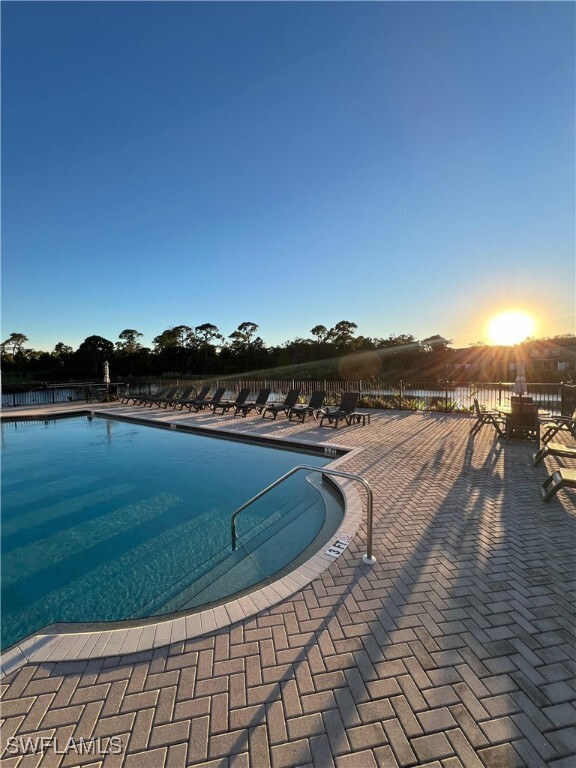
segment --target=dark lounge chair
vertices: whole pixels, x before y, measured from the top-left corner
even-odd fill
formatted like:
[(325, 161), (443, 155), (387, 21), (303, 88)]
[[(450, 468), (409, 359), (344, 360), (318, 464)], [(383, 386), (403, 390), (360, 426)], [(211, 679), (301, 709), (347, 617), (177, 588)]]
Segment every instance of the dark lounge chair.
[(339, 406), (335, 410), (325, 409), (321, 410), (320, 426), (323, 426), (324, 419), (327, 419), (329, 425), (336, 429), (340, 420), (345, 420), (347, 424), (350, 424), (350, 419), (352, 414), (355, 410), (360, 398), (360, 392), (346, 392), (343, 395)]
[(474, 398), (474, 407), (477, 420), (470, 430), (470, 435), (476, 435), (485, 424), (489, 424), (494, 427), (499, 436), (503, 437), (505, 434), (506, 421), (498, 412), (489, 410), (481, 409), (477, 398)]
[(262, 417), (265, 418), (267, 413), (271, 414), (273, 419), (275, 420), (280, 412), (284, 412), (287, 416), (290, 409), (296, 405), (301, 389), (292, 389), (287, 393), (286, 397), (282, 403), (272, 403), (264, 408), (262, 412)]
[(540, 445), (549, 443), (559, 431), (568, 431), (576, 440), (576, 410), (571, 417), (556, 416), (552, 417), (541, 417), (539, 420), (539, 443)]
[(165, 387), (160, 390), (154, 395), (127, 394), (123, 397), (121, 402), (124, 404), (129, 404), (131, 400), (135, 406), (153, 398), (159, 397), (163, 397), (167, 395), (171, 388), (169, 387)]
[(219, 403), (225, 393), (226, 389), (225, 386), (217, 389), (213, 396), (210, 400), (206, 399), (202, 400), (198, 399), (195, 403), (191, 403), (189, 407), (189, 411), (191, 411), (193, 407), (197, 413), (199, 411), (209, 407), (212, 407)]
[(178, 405), (180, 406), (180, 410), (182, 410), (184, 406), (190, 406), (190, 404), (195, 404), (195, 403), (204, 401), (207, 397), (210, 391), (211, 387), (209, 386), (204, 386), (200, 391), (196, 397), (190, 399), (190, 394), (186, 397), (177, 398), (174, 402), (174, 408)]
[(538, 466), (548, 455), (572, 458), (576, 458), (576, 448), (559, 443), (549, 443), (542, 447), (534, 456), (532, 466)]
[(576, 470), (572, 469), (563, 468), (552, 473), (542, 485), (541, 490), (541, 494), (544, 501), (547, 502), (563, 487), (576, 488)]
[(211, 407), (215, 414), (217, 410), (221, 410), (223, 414), (232, 408), (242, 405), (246, 402), (250, 392), (250, 388), (244, 388), (239, 391), (239, 393), (234, 401), (221, 401), (217, 403)]
[(177, 402), (181, 399), (188, 399), (196, 387), (192, 386), (188, 386), (180, 393), (177, 392), (178, 397), (174, 396), (173, 397), (167, 396), (157, 399), (156, 404), (160, 407), (166, 408), (170, 406), (174, 407)]
[(259, 413), (261, 413), (265, 406), (271, 391), (268, 387), (267, 389), (261, 389), (255, 401), (242, 404), (235, 407), (234, 416), (236, 416), (241, 413), (244, 418), (253, 410), (255, 410)]
[(173, 399), (176, 395), (179, 389), (178, 385), (177, 386), (169, 387), (167, 391), (163, 393), (157, 393), (157, 394), (142, 398), (135, 403), (138, 405), (142, 405), (152, 407), (152, 405), (160, 403), (167, 398)]
[(306, 415), (311, 415), (315, 418), (317, 418), (319, 412), (322, 408), (326, 395), (326, 391), (314, 391), (311, 396), (309, 403), (307, 404), (296, 405), (289, 410), (288, 415), (289, 421), (294, 416), (301, 419), (304, 423)]

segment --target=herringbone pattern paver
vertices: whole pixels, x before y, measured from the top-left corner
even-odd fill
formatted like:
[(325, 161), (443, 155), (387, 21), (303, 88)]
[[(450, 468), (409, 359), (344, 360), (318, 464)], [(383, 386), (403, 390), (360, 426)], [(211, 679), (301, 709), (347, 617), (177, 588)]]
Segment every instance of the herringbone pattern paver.
[[(341, 468), (364, 475), (375, 489), (375, 567), (362, 564), (365, 527), (328, 570), (302, 590), (272, 608), (216, 632), (137, 654), (87, 661), (29, 664), (3, 679), (3, 766), (61, 766), (177, 768), (187, 766), (266, 768), (353, 768), (392, 767), (464, 768), (565, 767), (576, 765), (576, 684), (574, 602), (576, 504), (573, 492), (561, 492), (550, 504), (541, 503), (538, 489), (548, 470), (530, 468), (531, 444), (497, 442), (487, 427), (470, 441), (468, 420), (459, 416), (389, 412), (373, 415), (371, 426), (321, 431), (316, 424), (290, 425), (286, 422), (170, 414), (163, 411), (149, 418), (188, 419), (210, 429), (219, 427), (288, 439), (327, 441), (364, 449), (342, 462)], [(55, 738), (59, 749), (70, 739), (90, 739), (103, 750), (111, 736), (122, 741), (122, 753), (59, 754), (51, 745), (41, 754), (11, 754), (11, 736)]]

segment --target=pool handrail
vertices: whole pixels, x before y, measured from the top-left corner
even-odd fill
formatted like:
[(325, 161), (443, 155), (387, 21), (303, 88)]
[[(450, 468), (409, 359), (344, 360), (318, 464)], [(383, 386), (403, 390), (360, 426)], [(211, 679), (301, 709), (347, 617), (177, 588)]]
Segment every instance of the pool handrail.
[(236, 550), (237, 535), (236, 532), (236, 518), (238, 514), (249, 506), (299, 470), (306, 470), (316, 472), (327, 475), (331, 475), (360, 482), (366, 490), (367, 496), (367, 538), (366, 553), (361, 559), (367, 564), (373, 565), (376, 561), (372, 551), (373, 506), (373, 493), (369, 484), (364, 478), (359, 475), (338, 470), (302, 464), (293, 468), (265, 488), (233, 512), (231, 519), (231, 533), (232, 551)]

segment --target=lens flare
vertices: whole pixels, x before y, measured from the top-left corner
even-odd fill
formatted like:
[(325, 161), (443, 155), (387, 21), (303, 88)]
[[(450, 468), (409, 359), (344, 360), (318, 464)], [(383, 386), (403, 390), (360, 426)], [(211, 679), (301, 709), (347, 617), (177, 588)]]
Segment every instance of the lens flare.
[(382, 364), (380, 359), (373, 351), (364, 351), (351, 353), (342, 358), (338, 367), (341, 378), (348, 381), (354, 381), (373, 378), (378, 376), (382, 370)]

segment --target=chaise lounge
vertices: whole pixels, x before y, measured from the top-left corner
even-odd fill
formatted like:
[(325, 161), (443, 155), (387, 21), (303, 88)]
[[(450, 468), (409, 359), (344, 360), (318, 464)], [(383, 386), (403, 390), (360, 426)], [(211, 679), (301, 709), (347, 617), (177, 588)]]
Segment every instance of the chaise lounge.
[(172, 388), (170, 387), (165, 387), (158, 391), (155, 395), (127, 394), (123, 396), (121, 400), (122, 404), (130, 404), (130, 400), (135, 405), (139, 405), (151, 399), (159, 397), (163, 397), (167, 395)]
[(259, 413), (261, 413), (265, 406), (271, 391), (268, 387), (267, 389), (261, 389), (259, 394), (254, 402), (249, 402), (236, 406), (235, 405), (234, 417), (241, 413), (244, 418), (253, 410), (255, 410)]
[(575, 440), (576, 438), (576, 410), (571, 417), (556, 416), (552, 417), (544, 417), (539, 419), (539, 444), (541, 445), (549, 443), (559, 431), (568, 431)]
[(193, 407), (197, 413), (198, 412), (206, 408), (211, 408), (219, 403), (222, 399), (226, 390), (225, 386), (217, 389), (213, 396), (210, 400), (206, 399), (201, 400), (199, 399), (195, 402), (191, 403), (189, 407), (189, 411), (191, 411)]
[(175, 409), (179, 405), (182, 411), (183, 406), (188, 404), (192, 401), (204, 400), (207, 396), (210, 390), (210, 386), (205, 386), (207, 387), (203, 387), (195, 398), (191, 398), (191, 394), (195, 387), (193, 387), (188, 390), (181, 396), (173, 400), (172, 405)]
[(163, 401), (168, 398), (173, 399), (176, 395), (179, 389), (179, 386), (173, 386), (168, 388), (164, 393), (159, 392), (157, 394), (140, 398), (135, 404), (140, 405), (147, 405), (150, 407), (155, 404), (161, 403)]
[(188, 399), (196, 387), (192, 386), (188, 386), (180, 393), (178, 397), (172, 396), (165, 396), (160, 398), (156, 400), (156, 404), (160, 407), (168, 408), (168, 406), (174, 407), (177, 402), (181, 399)]
[(223, 414), (232, 408), (242, 405), (246, 402), (250, 392), (250, 388), (242, 388), (234, 401), (221, 401), (211, 406), (215, 414), (216, 411), (221, 409), (222, 413)]
[(345, 420), (348, 425), (350, 424), (351, 415), (355, 410), (360, 398), (360, 392), (347, 392), (343, 394), (340, 404), (337, 409), (333, 410), (327, 409), (321, 411), (320, 426), (322, 427), (325, 419), (327, 419), (329, 425), (336, 429), (340, 420)]
[(296, 405), (290, 409), (287, 415), (291, 422), (293, 415), (305, 422), (306, 415), (311, 415), (316, 419), (322, 408), (326, 395), (326, 391), (314, 391), (311, 396), (309, 403), (307, 404)]
[(549, 443), (538, 450), (538, 451), (534, 456), (532, 466), (534, 467), (539, 465), (547, 455), (572, 458), (576, 458), (576, 448), (559, 443)]
[(288, 415), (289, 410), (295, 406), (298, 400), (301, 389), (293, 389), (288, 392), (286, 397), (282, 403), (272, 403), (264, 408), (262, 412), (262, 418), (266, 418), (266, 414), (270, 413), (275, 421), (279, 413), (283, 412)]
[(544, 501), (547, 502), (563, 487), (576, 488), (576, 470), (572, 469), (562, 468), (551, 474), (542, 485), (541, 494)]

